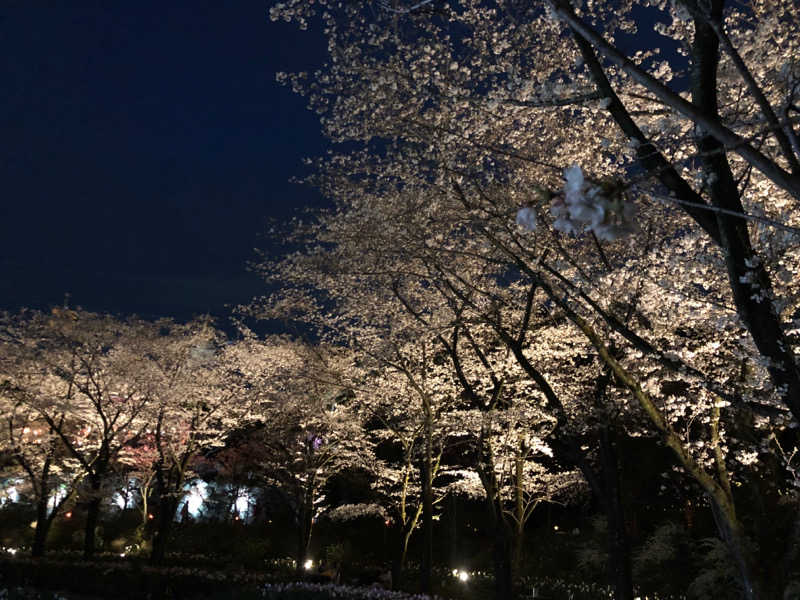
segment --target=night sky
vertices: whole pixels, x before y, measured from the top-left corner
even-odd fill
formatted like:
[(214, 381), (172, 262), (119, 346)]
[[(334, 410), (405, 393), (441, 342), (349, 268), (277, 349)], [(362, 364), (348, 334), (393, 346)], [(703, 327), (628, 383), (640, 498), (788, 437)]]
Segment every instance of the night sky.
[(115, 2), (87, 1), (5, 0), (0, 7), (0, 132), (0, 309), (60, 305), (68, 291), (71, 305), (97, 311), (183, 318), (206, 312), (223, 315), (226, 305), (244, 302), (266, 289), (257, 276), (246, 271), (246, 261), (255, 258), (253, 247), (278, 248), (266, 235), (268, 219), (286, 220), (298, 210), (323, 203), (316, 193), (287, 181), (290, 176), (303, 173), (301, 159), (325, 151), (317, 118), (305, 108), (305, 101), (275, 83), (275, 72), (318, 68), (326, 60), (323, 36), (268, 21), (268, 0), (239, 0), (231, 3), (191, 0)]

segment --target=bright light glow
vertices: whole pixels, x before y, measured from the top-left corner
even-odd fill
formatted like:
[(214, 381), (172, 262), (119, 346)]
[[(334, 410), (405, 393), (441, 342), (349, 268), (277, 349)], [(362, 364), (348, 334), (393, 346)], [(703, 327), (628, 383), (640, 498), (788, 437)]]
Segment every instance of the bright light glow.
[(16, 548), (8, 548), (7, 551), (9, 554), (14, 555), (18, 552), (18, 549)]
[(304, 566), (305, 570), (311, 570), (313, 567), (313, 561), (312, 559), (308, 559), (304, 562)]
[(0, 491), (0, 507), (8, 503), (15, 503), (19, 501), (19, 494), (17, 490), (16, 486), (12, 485)]
[(452, 572), (453, 577), (458, 577), (459, 570), (457, 569), (453, 569)]
[(559, 529), (560, 528), (556, 525), (553, 527), (554, 531), (558, 531)]
[(122, 491), (115, 492), (112, 497), (112, 502), (121, 510), (123, 510), (134, 504), (133, 496), (138, 492), (138, 481), (134, 478), (129, 478), (126, 484), (126, 489), (124, 494)]
[(469, 577), (469, 575), (466, 571), (462, 570), (461, 569), (458, 573), (458, 577), (459, 581), (464, 582), (468, 581)]
[(234, 504), (234, 510), (244, 519), (246, 519), (250, 511), (250, 506), (252, 495), (248, 492), (243, 490), (239, 492), (239, 493)]
[(218, 486), (213, 483), (209, 484), (201, 480), (197, 480), (183, 486), (184, 494), (177, 508), (175, 516), (176, 521), (182, 520), (186, 511), (191, 518), (195, 519), (204, 517), (203, 507), (213, 491), (221, 492), (235, 496), (230, 507), (230, 513), (234, 519), (237, 515), (242, 522), (247, 522), (252, 518), (253, 508), (256, 504), (255, 497), (251, 489), (230, 485)]
[(72, 513), (73, 512), (69, 511), (65, 513), (65, 518), (70, 519), (72, 515)]
[(62, 485), (57, 488), (51, 495), (48, 502), (48, 514), (50, 514), (61, 501), (66, 497), (67, 493), (66, 486), (62, 484)]
[(187, 505), (188, 514), (193, 518), (198, 518), (201, 514), (201, 509), (210, 492), (208, 484), (201, 479), (183, 488), (187, 492), (179, 506), (176, 515), (176, 519), (180, 519), (181, 512), (183, 511), (183, 504)]

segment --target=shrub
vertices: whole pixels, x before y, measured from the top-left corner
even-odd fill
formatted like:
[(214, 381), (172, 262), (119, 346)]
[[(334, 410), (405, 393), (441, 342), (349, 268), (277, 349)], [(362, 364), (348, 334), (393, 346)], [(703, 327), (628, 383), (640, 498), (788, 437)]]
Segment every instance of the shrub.
[(408, 594), (403, 592), (391, 591), (376, 587), (358, 587), (330, 584), (294, 582), (283, 584), (266, 584), (262, 589), (262, 597), (266, 600), (434, 600), (435, 597), (417, 594)]

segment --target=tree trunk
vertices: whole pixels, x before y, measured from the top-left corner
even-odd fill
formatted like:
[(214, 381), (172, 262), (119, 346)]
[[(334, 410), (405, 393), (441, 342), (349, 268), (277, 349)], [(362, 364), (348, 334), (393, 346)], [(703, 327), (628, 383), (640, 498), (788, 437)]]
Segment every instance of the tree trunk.
[(423, 506), (422, 516), (423, 522), (423, 542), (420, 581), (420, 591), (424, 594), (431, 594), (432, 576), (432, 555), (433, 533), (433, 521), (432, 516), (433, 506), (431, 472), (431, 459), (429, 448), (426, 448), (426, 455), (421, 466), (421, 471), (423, 486), (422, 494)]
[(392, 578), (392, 589), (395, 590), (399, 589), (403, 579), (409, 541), (414, 528), (406, 529), (403, 525), (398, 525), (390, 530), (390, 545), (393, 550), (392, 553), (391, 574)]
[(47, 506), (48, 500), (46, 496), (40, 498), (37, 502), (37, 517), (32, 552), (32, 557), (44, 557), (46, 540), (52, 521), (47, 512)]
[(605, 511), (608, 524), (607, 542), (609, 553), (609, 567), (611, 579), (615, 589), (614, 600), (630, 600), (633, 596), (630, 548), (624, 518), (624, 507), (621, 501), (621, 492), (619, 484), (619, 466), (616, 452), (608, 448), (607, 434), (601, 434), (598, 443), (601, 449), (600, 473), (589, 463), (580, 449), (582, 442), (578, 440), (560, 440), (556, 438), (551, 438), (551, 446), (556, 457), (577, 467), (587, 481), (592, 492)]
[(601, 431), (600, 442), (600, 455), (605, 492), (605, 505), (608, 527), (607, 539), (609, 554), (609, 577), (615, 589), (615, 600), (633, 600), (633, 588), (629, 538), (625, 523), (619, 474), (619, 462), (613, 438), (613, 434), (607, 426)]
[(524, 523), (522, 524), (514, 524), (511, 566), (513, 578), (518, 578), (521, 571), (522, 560), (524, 549)]
[(102, 499), (99, 494), (99, 483), (95, 486), (93, 483), (91, 493), (92, 495), (87, 506), (87, 513), (84, 540), (83, 557), (88, 560), (93, 556), (96, 544), (96, 531), (99, 521), (100, 512)]
[(432, 434), (432, 411), (429, 397), (425, 396), (423, 398), (425, 449), (421, 468), (423, 511), (423, 543), (420, 580), (420, 591), (425, 594), (431, 594), (432, 580), (433, 518), (432, 470), (433, 466)]
[(507, 600), (513, 598), (512, 548), (510, 527), (504, 516), (502, 499), (500, 497), (495, 471), (495, 466), (491, 448), (487, 438), (486, 422), (484, 423), (479, 440), (479, 448), (480, 456), (477, 469), (486, 494), (486, 505), (488, 510), (493, 542), (492, 549), (492, 554), (495, 583), (495, 600)]
[(525, 450), (524, 445), (521, 445), (515, 458), (514, 491), (514, 514), (512, 534), (511, 555), (511, 561), (512, 577), (517, 577), (520, 571), (523, 550), (525, 522), (526, 518), (525, 513), (524, 480)]
[(143, 544), (147, 536), (147, 531), (149, 520), (150, 501), (148, 496), (149, 492), (143, 492), (142, 494), (141, 519), (139, 525), (137, 526), (135, 534), (136, 540), (139, 545)]
[(298, 519), (298, 527), (296, 545), (296, 571), (298, 574), (302, 572), (310, 543), (313, 524), (313, 490), (310, 485), (304, 492), (299, 510)]
[(449, 515), (450, 533), (450, 564), (454, 566), (460, 564), (462, 558), (458, 546), (457, 505), (456, 495), (452, 494), (450, 498), (450, 511)]
[(748, 549), (738, 520), (730, 515), (729, 511), (719, 505), (712, 496), (711, 501), (712, 512), (718, 530), (722, 539), (726, 545), (736, 566), (740, 585), (747, 600), (759, 600), (766, 598), (761, 591), (767, 587), (759, 580), (752, 556)]
[(156, 527), (154, 532), (150, 560), (151, 565), (160, 565), (164, 564), (169, 536), (171, 533), (177, 508), (178, 500), (178, 496), (174, 494), (171, 494), (160, 497), (159, 504)]
[(496, 516), (494, 523), (493, 557), (495, 580), (495, 594), (496, 600), (513, 600), (514, 596), (512, 564), (511, 558), (512, 554), (511, 534), (509, 526), (506, 521), (502, 518), (501, 507), (497, 507), (493, 512)]

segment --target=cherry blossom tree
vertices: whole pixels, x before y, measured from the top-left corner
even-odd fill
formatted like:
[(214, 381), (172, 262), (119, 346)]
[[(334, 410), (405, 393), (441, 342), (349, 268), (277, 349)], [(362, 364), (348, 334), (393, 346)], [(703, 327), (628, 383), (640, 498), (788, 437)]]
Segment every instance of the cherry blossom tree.
[(358, 463), (364, 450), (360, 415), (349, 403), (349, 394), (335, 381), (327, 380), (325, 373), (336, 372), (335, 366), (339, 358), (335, 352), (326, 352), (323, 346), (317, 347), (283, 338), (272, 340), (273, 347), (270, 354), (266, 401), (257, 413), (262, 426), (259, 431), (263, 452), (260, 461), (260, 468), (267, 484), (273, 485), (283, 493), (294, 515), (297, 534), (295, 559), (298, 572), (302, 569), (306, 559), (315, 519), (324, 507), (323, 486), (332, 475)]
[[(782, 208), (800, 195), (795, 122), (797, 75), (793, 59), (798, 27), (789, 2), (774, 4), (753, 3), (749, 10), (727, 7), (722, 0), (706, 5), (690, 1), (655, 5), (649, 2), (574, 8), (567, 2), (545, 2), (530, 6), (508, 1), (492, 8), (479, 1), (439, 2), (429, 1), (408, 5), (377, 2), (371, 8), (331, 3), (281, 2), (271, 9), (272, 16), (306, 25), (311, 18), (322, 17), (331, 52), (329, 64), (317, 73), (279, 76), (309, 97), (310, 106), (321, 114), (326, 132), (333, 140), (384, 141), (401, 146), (417, 170), (439, 170), (438, 177), (503, 178), (519, 191), (520, 221), (533, 226), (537, 210), (549, 208), (556, 230), (587, 231), (598, 240), (613, 240), (631, 228), (630, 202), (634, 198), (645, 213), (665, 202), (680, 209), (689, 220), (683, 225), (698, 227), (723, 254), (730, 292), (738, 314), (760, 352), (768, 361), (772, 382), (797, 419), (800, 415), (800, 378), (779, 300), (760, 244), (755, 244), (747, 222), (775, 223), (781, 232), (794, 231)], [(664, 43), (623, 53), (616, 38), (638, 31), (639, 10), (645, 11)], [(552, 194), (552, 179), (577, 162), (563, 194)], [(592, 172), (590, 185), (580, 173)]]
[[(264, 378), (269, 374), (269, 348), (251, 335), (232, 343), (206, 319), (199, 319), (183, 325), (164, 320), (148, 331), (146, 361), (139, 376), (150, 399), (147, 436), (142, 442), (147, 448), (138, 447), (139, 458), (153, 461), (148, 467), (145, 463), (141, 481), (153, 485), (157, 502), (153, 512), (156, 520), (150, 561), (157, 565), (163, 562), (168, 538), (185, 485), (193, 475), (193, 461), (201, 454), (222, 447), (233, 431), (247, 427), (249, 420), (255, 419), (256, 409), (265, 392)], [(146, 498), (147, 490), (142, 489), (142, 498)]]
[[(376, 361), (362, 356), (356, 359), (358, 366), (348, 372), (352, 382), (351, 387), (365, 419), (365, 434), (370, 444), (371, 452), (364, 456), (364, 468), (373, 477), (373, 488), (379, 495), (380, 503), (386, 514), (386, 524), (395, 549), (392, 565), (392, 584), (396, 589), (402, 582), (411, 537), (425, 520), (426, 497), (432, 520), (434, 508), (442, 502), (452, 486), (437, 485), (437, 478), (447, 470), (441, 463), (448, 437), (460, 427), (449, 419), (448, 406), (453, 403), (446, 397), (438, 393), (426, 393), (426, 387), (435, 390), (449, 387), (435, 384), (434, 380), (443, 374), (441, 370), (429, 367), (423, 379), (410, 360), (403, 360), (403, 368), (397, 369), (387, 355)], [(409, 409), (409, 402), (423, 410)], [(430, 404), (429, 410), (425, 410), (426, 403)]]
[(84, 555), (89, 558), (95, 550), (96, 532), (105, 485), (121, 452), (139, 438), (146, 424), (142, 415), (148, 399), (135, 384), (135, 374), (140, 363), (139, 354), (133, 343), (136, 326), (135, 321), (123, 322), (109, 316), (68, 309), (55, 309), (49, 314), (36, 312), (24, 313), (12, 320), (7, 330), (8, 350), (15, 358), (5, 364), (22, 370), (12, 373), (10, 389), (31, 414), (35, 413), (37, 419), (51, 436), (57, 437), (64, 452), (78, 467), (72, 474), (80, 473), (80, 494), (85, 498), (87, 509)]
[[(3, 370), (4, 378), (0, 401), (4, 418), (3, 427), (0, 431), (0, 443), (10, 453), (10, 457), (24, 476), (32, 494), (36, 510), (36, 525), (31, 553), (35, 558), (44, 555), (48, 533), (53, 522), (61, 513), (62, 509), (74, 500), (78, 485), (82, 479), (82, 472), (66, 453), (61, 440), (39, 414), (21, 399), (23, 388), (31, 390), (30, 379), (36, 379), (36, 374), (20, 372), (18, 364), (12, 370), (4, 365)], [(3, 356), (7, 359), (13, 354), (4, 352)]]
[[(329, 41), (330, 62), (316, 74), (278, 75), (308, 98), (332, 140), (361, 143), (362, 149), (320, 160), (314, 182), (338, 202), (340, 221), (330, 218), (310, 233), (320, 241), (306, 270), (322, 272), (322, 288), (332, 288), (344, 269), (350, 288), (380, 284), (392, 289), (398, 274), (421, 283), (409, 305), (440, 334), (446, 322), (474, 320), (492, 328), (535, 384), (559, 426), (550, 442), (554, 452), (587, 466), (583, 473), (604, 498), (620, 497), (610, 468), (594, 479), (587, 458), (613, 464), (614, 432), (659, 437), (709, 499), (723, 537), (737, 564), (745, 597), (782, 589), (795, 538), (778, 533), (786, 550), (778, 561), (748, 556), (746, 537), (736, 505), (737, 489), (767, 477), (783, 495), (792, 479), (784, 458), (797, 445), (796, 426), (800, 412), (800, 373), (797, 362), (798, 172), (796, 51), (799, 24), (791, 2), (752, 2), (743, 8), (721, 2), (630, 2), (613, 4), (440, 2), (346, 4), (289, 1), (273, 5), (272, 16), (306, 24), (319, 16)], [(572, 419), (571, 398), (583, 398), (598, 418), (597, 455), (585, 451), (583, 419)], [(555, 357), (587, 366), (582, 386), (563, 381)], [(341, 269), (329, 267), (357, 247), (363, 257)], [(450, 316), (441, 317), (431, 290), (450, 300)], [(630, 585), (618, 585), (618, 597), (631, 597)]]
[[(330, 347), (347, 347), (362, 362), (354, 372), (352, 361), (341, 369), (337, 382), (340, 387), (350, 386), (359, 381), (365, 371), (392, 373), (388, 379), (377, 378), (386, 384), (382, 395), (399, 385), (403, 386), (403, 397), (413, 398), (420, 410), (420, 441), (405, 440), (408, 476), (414, 459), (419, 461), (422, 505), (421, 512), (423, 534), (422, 589), (430, 591), (432, 556), (434, 491), (433, 482), (441, 452), (443, 439), (435, 424), (444, 405), (456, 397), (453, 378), (443, 374), (441, 365), (436, 364), (437, 345), (401, 305), (384, 296), (389, 290), (371, 287), (367, 289), (352, 285), (352, 281), (340, 270), (318, 269), (311, 263), (287, 263), (275, 269), (266, 266), (264, 270), (284, 279), (283, 292), (257, 302), (251, 309), (260, 317), (295, 319), (315, 329)], [(316, 306), (317, 299), (305, 293), (311, 286), (337, 302), (336, 310), (327, 312)], [(401, 519), (405, 546), (417, 519), (407, 516)], [(306, 279), (312, 272), (326, 282)], [(402, 556), (395, 566), (397, 572), (402, 562)]]

